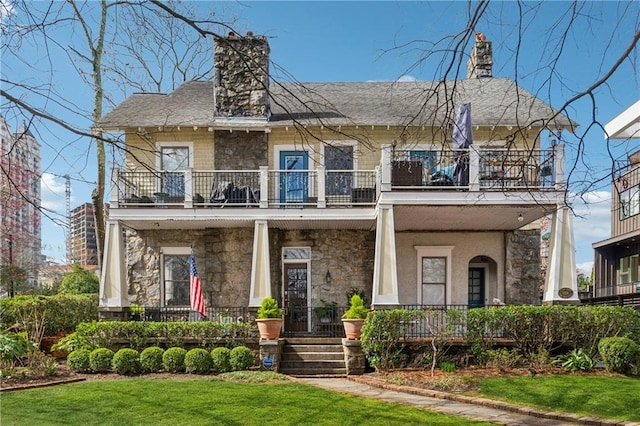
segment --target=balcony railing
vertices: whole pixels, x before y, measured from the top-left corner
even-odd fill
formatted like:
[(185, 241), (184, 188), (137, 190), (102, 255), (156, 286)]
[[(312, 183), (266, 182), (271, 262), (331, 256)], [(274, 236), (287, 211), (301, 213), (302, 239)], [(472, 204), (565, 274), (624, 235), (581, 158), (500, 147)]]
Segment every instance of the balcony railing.
[(227, 170), (205, 171), (188, 169), (183, 171), (145, 171), (114, 170), (113, 185), (110, 202), (113, 207), (241, 207), (284, 208), (370, 207), (375, 205), (381, 192), (415, 190), (522, 191), (564, 190), (564, 152), (561, 144), (549, 149), (523, 150), (473, 147), (463, 150), (414, 151), (382, 149), (381, 167), (374, 170), (327, 170), (322, 166), (308, 170), (269, 170), (266, 166), (256, 170)]

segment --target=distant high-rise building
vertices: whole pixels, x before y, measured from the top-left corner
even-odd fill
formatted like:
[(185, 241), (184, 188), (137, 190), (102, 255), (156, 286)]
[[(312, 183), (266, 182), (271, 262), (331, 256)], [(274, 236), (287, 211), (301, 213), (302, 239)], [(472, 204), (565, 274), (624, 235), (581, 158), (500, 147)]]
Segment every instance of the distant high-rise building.
[(90, 203), (85, 203), (75, 208), (71, 211), (70, 226), (71, 225), (69, 242), (70, 246), (70, 262), (82, 265), (97, 265), (97, 248), (94, 215), (94, 206)]
[(12, 134), (10, 128), (4, 117), (0, 116), (0, 264), (14, 264), (24, 269), (27, 273), (27, 284), (37, 286), (38, 274), (38, 269), (41, 257), (41, 221), (40, 164), (41, 158), (40, 145), (25, 122)]

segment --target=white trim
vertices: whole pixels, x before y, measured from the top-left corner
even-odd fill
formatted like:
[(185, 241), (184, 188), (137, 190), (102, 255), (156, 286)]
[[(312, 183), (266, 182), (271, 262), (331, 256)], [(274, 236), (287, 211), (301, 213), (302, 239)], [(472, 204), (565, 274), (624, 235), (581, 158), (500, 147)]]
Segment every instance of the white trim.
[(285, 145), (274, 145), (274, 168), (277, 170), (282, 170), (282, 166), (280, 163), (280, 153), (284, 151), (288, 151), (307, 152), (308, 156), (308, 170), (314, 170), (313, 165), (317, 160), (316, 155), (316, 151), (310, 146), (304, 146), (301, 144), (287, 144)]
[(478, 147), (485, 148), (504, 148), (508, 143), (506, 139), (501, 139), (503, 140), (475, 140), (473, 141), (473, 145), (477, 145)]
[[(165, 264), (164, 266), (165, 255), (174, 256), (189, 256), (192, 252), (192, 248), (187, 246), (169, 246), (165, 247), (161, 247), (160, 250), (159, 277), (160, 296), (159, 305), (162, 307), (166, 307), (165, 300), (165, 285), (166, 287), (165, 278)], [(185, 305), (176, 305), (180, 307)]]
[(328, 140), (321, 144), (320, 154), (322, 161), (323, 166), (324, 164), (326, 170), (331, 170), (326, 168), (325, 155), (325, 149), (327, 145), (335, 147), (345, 146), (349, 146), (353, 147), (353, 170), (358, 170), (359, 146), (357, 140)]
[[(312, 305), (311, 296), (312, 298), (311, 255), (311, 246), (287, 246), (281, 248), (282, 276), (282, 295), (281, 306), (284, 307), (284, 303), (286, 279), (284, 275), (285, 270), (284, 265), (287, 264), (305, 264), (307, 271), (307, 309), (309, 312)], [(284, 259), (284, 251), (288, 249), (304, 249), (309, 250), (310, 255), (308, 259)], [(311, 315), (307, 315), (307, 331), (311, 331)]]
[(445, 304), (449, 305), (451, 304), (452, 282), (452, 252), (455, 246), (414, 246), (416, 253), (416, 263), (417, 273), (416, 277), (417, 283), (417, 300), (418, 304), (423, 304), (422, 295), (422, 257), (442, 257), (446, 258)]

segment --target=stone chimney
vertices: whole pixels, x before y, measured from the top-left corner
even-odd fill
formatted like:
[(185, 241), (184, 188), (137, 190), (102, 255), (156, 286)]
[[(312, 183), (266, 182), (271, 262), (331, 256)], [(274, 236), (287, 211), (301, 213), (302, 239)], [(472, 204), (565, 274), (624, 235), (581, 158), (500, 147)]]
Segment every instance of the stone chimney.
[(492, 50), (492, 44), (490, 41), (486, 41), (486, 36), (480, 32), (476, 32), (475, 43), (470, 56), (467, 66), (467, 79), (478, 78), (492, 77), (492, 67), (493, 63)]
[(256, 36), (250, 31), (243, 37), (231, 32), (225, 37), (216, 37), (214, 50), (215, 80), (214, 98), (215, 102), (215, 117), (258, 119), (267, 119), (270, 113), (268, 92), (269, 82), (269, 45), (265, 36)]

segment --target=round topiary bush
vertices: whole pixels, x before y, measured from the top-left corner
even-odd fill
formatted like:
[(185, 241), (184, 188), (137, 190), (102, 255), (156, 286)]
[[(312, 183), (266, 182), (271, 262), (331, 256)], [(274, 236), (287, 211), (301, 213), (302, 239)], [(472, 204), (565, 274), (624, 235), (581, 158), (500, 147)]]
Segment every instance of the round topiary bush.
[(97, 373), (102, 373), (109, 372), (111, 369), (112, 360), (114, 356), (114, 352), (110, 349), (106, 348), (97, 348), (90, 352), (89, 359), (90, 368), (92, 372)]
[(222, 373), (231, 371), (230, 360), (230, 350), (225, 347), (218, 347), (212, 350), (211, 355), (214, 369), (219, 373)]
[(142, 372), (147, 373), (153, 373), (157, 372), (161, 370), (163, 366), (163, 355), (165, 351), (162, 348), (155, 346), (144, 349), (140, 354), (140, 363)]
[(184, 362), (185, 364), (185, 369), (187, 373), (196, 374), (204, 374), (209, 373), (212, 368), (212, 358), (210, 354), (207, 350), (200, 348), (195, 348), (190, 350), (189, 350), (185, 356)]
[(168, 372), (173, 373), (181, 372), (185, 371), (185, 362), (184, 362), (187, 351), (180, 347), (172, 347), (165, 351), (162, 357), (164, 370)]
[(254, 364), (254, 356), (252, 350), (245, 346), (237, 346), (231, 350), (229, 358), (230, 366), (233, 371), (237, 371), (246, 370)]
[(628, 374), (633, 373), (634, 367), (640, 363), (640, 345), (626, 337), (609, 337), (601, 339), (598, 345), (598, 349), (607, 370), (624, 374)]
[(75, 350), (69, 353), (67, 357), (67, 366), (73, 371), (82, 373), (90, 371), (90, 351), (85, 349), (81, 349), (79, 350)]
[(118, 374), (123, 375), (132, 375), (139, 374), (141, 370), (138, 351), (130, 348), (122, 348), (116, 352), (112, 360), (112, 370)]

